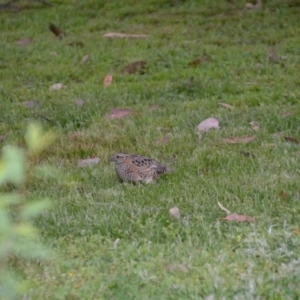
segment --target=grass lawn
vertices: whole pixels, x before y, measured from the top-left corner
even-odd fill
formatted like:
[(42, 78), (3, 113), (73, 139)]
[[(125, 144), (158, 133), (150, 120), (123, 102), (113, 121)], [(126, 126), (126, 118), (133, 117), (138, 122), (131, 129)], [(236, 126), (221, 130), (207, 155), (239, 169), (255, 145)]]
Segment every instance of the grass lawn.
[[(18, 2), (19, 11), (9, 9), (0, 11), (0, 96), (0, 135), (7, 138), (0, 143), (24, 146), (24, 133), (30, 121), (39, 120), (45, 128), (57, 133), (58, 139), (34, 163), (54, 165), (60, 173), (46, 178), (36, 175), (22, 191), (28, 200), (44, 197), (51, 198), (52, 207), (35, 220), (43, 241), (51, 247), (55, 255), (46, 261), (25, 263), (20, 271), (23, 275), (21, 299), (238, 299), (298, 299), (300, 295), (300, 197), (299, 178), (300, 144), (283, 139), (288, 136), (300, 140), (300, 49), (299, 22), (300, 6), (297, 1), (267, 0), (259, 9), (247, 9), (244, 1), (192, 1), (160, 0), (94, 1), (48, 0), (55, 5), (50, 7), (34, 2)], [(138, 185), (119, 182), (109, 158), (116, 152), (136, 153), (152, 157), (176, 170), (161, 177), (156, 184)], [(218, 201), (232, 212), (255, 217), (255, 223), (225, 221), (226, 214), (218, 205)], [(220, 120), (220, 129), (201, 133), (196, 126), (210, 116)], [(121, 71), (126, 65), (139, 60), (148, 62), (143, 73), (128, 74)], [(146, 34), (147, 38), (104, 38), (107, 32)], [(133, 113), (123, 118), (109, 118), (112, 108), (131, 109)], [(251, 143), (225, 144), (221, 139), (255, 136)], [(100, 157), (99, 164), (84, 167), (78, 167), (78, 160)], [(50, 21), (68, 34), (60, 39), (48, 29)], [(181, 219), (170, 218), (169, 209), (176, 206), (180, 209)], [(113, 74), (113, 84), (104, 87), (103, 80), (107, 74)], [(200, 56), (206, 60), (192, 67), (189, 63)], [(64, 88), (53, 91), (48, 89), (55, 83), (62, 83)], [(24, 38), (32, 39), (31, 43), (23, 45), (17, 43)], [(219, 106), (220, 102), (232, 105), (233, 110)], [(85, 63), (80, 62), (85, 55), (90, 55)], [(260, 127), (253, 129), (251, 121)], [(83, 44), (70, 46), (74, 42)], [(76, 102), (82, 98), (81, 106)]]

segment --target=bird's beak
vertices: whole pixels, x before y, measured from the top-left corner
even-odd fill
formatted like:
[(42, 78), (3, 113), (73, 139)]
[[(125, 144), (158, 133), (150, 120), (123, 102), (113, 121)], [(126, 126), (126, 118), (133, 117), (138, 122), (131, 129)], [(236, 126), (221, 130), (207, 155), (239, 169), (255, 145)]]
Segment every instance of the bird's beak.
[(109, 160), (109, 162), (113, 162), (114, 161), (114, 157), (111, 157)]

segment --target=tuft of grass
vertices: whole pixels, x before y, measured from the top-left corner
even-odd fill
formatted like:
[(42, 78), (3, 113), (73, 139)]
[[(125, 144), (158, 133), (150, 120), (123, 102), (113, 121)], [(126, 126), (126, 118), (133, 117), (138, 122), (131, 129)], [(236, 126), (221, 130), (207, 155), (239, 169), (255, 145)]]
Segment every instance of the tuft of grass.
[[(298, 68), (299, 62), (298, 6), (276, 0), (270, 0), (257, 10), (248, 11), (242, 2), (206, 1), (149, 0), (138, 3), (131, 1), (122, 4), (118, 1), (53, 1), (52, 8), (36, 3), (17, 3), (21, 8), (18, 12), (0, 11), (1, 124), (0, 135), (8, 135), (4, 143), (22, 144), (26, 126), (32, 119), (39, 119), (46, 127), (57, 131), (58, 139), (42, 156), (40, 163), (51, 164), (60, 169), (61, 175), (33, 180), (26, 188), (28, 198), (51, 197), (53, 208), (34, 220), (43, 238), (58, 254), (54, 261), (26, 264), (22, 298), (31, 299), (247, 299), (255, 298), (278, 299), (299, 299), (299, 200), (299, 145), (286, 142), (282, 137), (288, 136), (300, 139), (300, 121)], [(153, 185), (120, 184), (107, 158), (119, 151), (147, 155), (173, 166), (176, 172), (163, 176)], [(233, 212), (255, 217), (255, 224), (225, 222), (217, 200)], [(221, 129), (199, 134), (195, 127), (208, 116), (219, 119)], [(146, 74), (122, 74), (121, 69), (137, 59), (147, 61)], [(108, 32), (117, 32), (149, 35), (144, 39), (109, 39), (101, 37)], [(221, 138), (257, 136), (250, 144), (231, 145), (220, 143)], [(112, 108), (131, 108), (135, 113), (122, 119), (107, 118)], [(77, 167), (77, 160), (99, 156), (100, 164), (84, 168)], [(49, 21), (68, 33), (65, 38), (59, 39), (48, 30)], [(170, 219), (168, 209), (178, 206), (183, 217), (179, 221)], [(269, 62), (268, 53), (270, 46), (275, 48), (280, 63)], [(209, 60), (194, 67), (189, 67), (189, 62), (206, 54)], [(113, 73), (113, 85), (103, 87), (104, 76)], [(29, 108), (21, 103), (30, 100), (37, 101), (41, 107)], [(34, 42), (25, 46), (15, 44), (21, 38), (31, 38)], [(63, 83), (66, 88), (56, 91), (48, 90), (54, 83)], [(219, 101), (235, 106), (232, 111), (219, 106)], [(259, 124), (259, 131), (254, 132), (250, 125), (253, 120)], [(85, 47), (70, 47), (69, 42), (82, 42)], [(158, 142), (164, 136), (170, 137), (166, 145)], [(90, 59), (84, 64), (80, 61), (87, 53)], [(84, 99), (82, 108), (76, 105), (78, 99)], [(149, 110), (150, 105), (160, 105), (155, 111)], [(249, 157), (242, 155), (241, 150), (254, 155)]]

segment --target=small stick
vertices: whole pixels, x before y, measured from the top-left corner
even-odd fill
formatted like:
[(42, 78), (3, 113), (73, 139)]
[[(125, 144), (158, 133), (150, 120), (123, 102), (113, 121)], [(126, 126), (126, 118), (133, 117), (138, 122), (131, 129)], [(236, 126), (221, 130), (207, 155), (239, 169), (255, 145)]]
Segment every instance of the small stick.
[(217, 202), (219, 206), (221, 209), (222, 210), (226, 212), (226, 213), (230, 215), (232, 213), (227, 209), (219, 202)]

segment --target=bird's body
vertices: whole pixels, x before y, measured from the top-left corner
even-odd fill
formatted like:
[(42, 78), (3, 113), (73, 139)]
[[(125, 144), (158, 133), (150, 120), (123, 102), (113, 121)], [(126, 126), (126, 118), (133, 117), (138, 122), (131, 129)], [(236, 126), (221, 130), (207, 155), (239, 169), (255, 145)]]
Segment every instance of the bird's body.
[(166, 166), (161, 164), (154, 159), (139, 155), (135, 154), (118, 153), (111, 157), (110, 161), (115, 162), (115, 169), (117, 174), (121, 180), (126, 181), (137, 183), (138, 182), (150, 183), (155, 181), (160, 175), (166, 172), (172, 171)]

